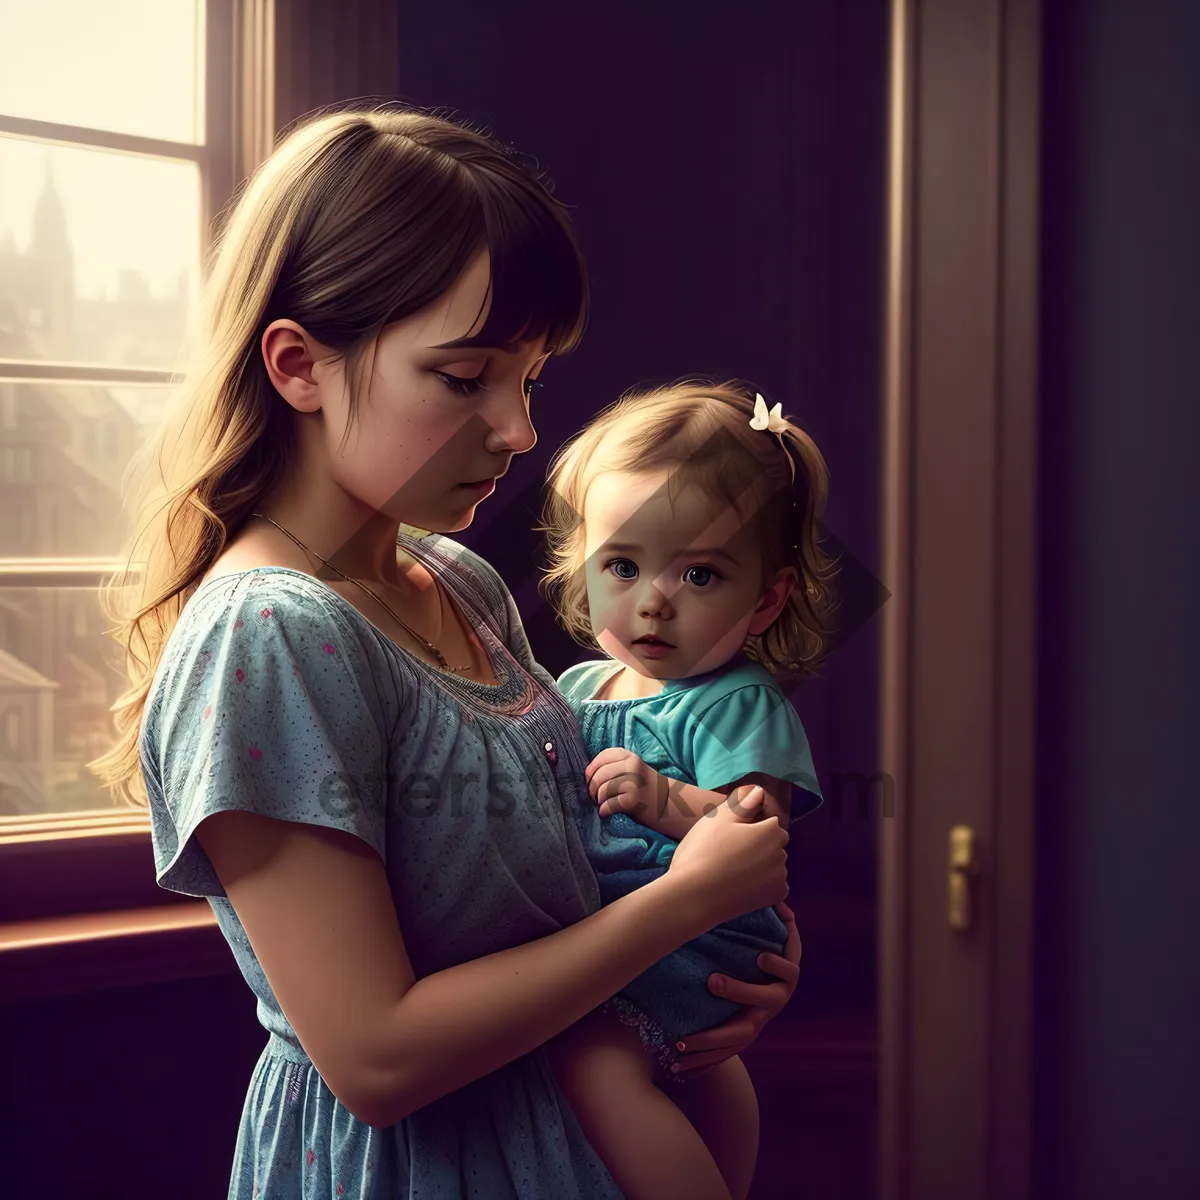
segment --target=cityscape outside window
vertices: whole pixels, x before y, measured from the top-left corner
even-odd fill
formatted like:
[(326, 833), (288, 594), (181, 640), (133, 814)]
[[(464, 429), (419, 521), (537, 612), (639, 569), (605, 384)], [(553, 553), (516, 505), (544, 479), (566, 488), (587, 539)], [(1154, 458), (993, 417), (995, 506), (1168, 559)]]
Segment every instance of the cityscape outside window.
[[(110, 706), (123, 685), (118, 656), (92, 580), (68, 587), (80, 561), (119, 560), (127, 532), (120, 496), (121, 475), (163, 411), (171, 373), (184, 369), (200, 279), (204, 174), (203, 19), (201, 0), (105, 0), (39, 0), (39, 4), (0, 4), (0, 36), (7, 64), (0, 82), (0, 818), (109, 808), (112, 802), (84, 765), (111, 740)], [(53, 586), (28, 586), (22, 568), (40, 563)]]

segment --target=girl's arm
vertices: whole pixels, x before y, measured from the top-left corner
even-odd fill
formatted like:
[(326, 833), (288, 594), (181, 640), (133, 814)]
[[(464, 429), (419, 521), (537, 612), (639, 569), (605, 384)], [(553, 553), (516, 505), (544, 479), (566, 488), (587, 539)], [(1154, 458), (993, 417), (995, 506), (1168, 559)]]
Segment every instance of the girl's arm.
[[(196, 835), (239, 918), (283, 1012), (327, 1085), (352, 1113), (369, 1125), (385, 1126), (538, 1047), (587, 1014), (662, 957), (725, 918), (782, 898), (749, 895), (755, 870), (767, 880), (754, 888), (786, 894), (785, 833), (760, 824), (721, 819), (720, 825), (741, 825), (739, 860), (723, 854), (732, 830), (715, 828), (692, 841), (691, 865), (669, 873), (574, 925), (536, 940), (416, 980), (404, 943), (382, 861), (363, 842), (346, 832), (235, 811), (213, 814), (198, 825)], [(708, 881), (714, 870), (732, 867), (744, 880), (716, 898)]]

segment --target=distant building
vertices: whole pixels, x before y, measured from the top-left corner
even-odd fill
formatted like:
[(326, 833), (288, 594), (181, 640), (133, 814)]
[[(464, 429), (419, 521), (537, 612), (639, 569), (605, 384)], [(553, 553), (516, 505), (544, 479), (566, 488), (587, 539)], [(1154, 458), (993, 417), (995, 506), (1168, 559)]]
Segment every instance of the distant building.
[[(93, 589), (0, 589), (0, 815), (89, 808), (108, 802), (82, 764), (109, 744), (110, 707), (120, 685), (117, 646), (104, 636), (106, 622)], [(123, 473), (153, 414), (143, 390), (97, 386), (0, 382), (0, 557), (117, 555), (124, 537), (119, 488)], [(74, 258), (64, 206), (49, 170), (34, 213), (28, 249), (22, 254), (12, 233), (0, 234), (0, 358), (176, 368), (186, 328), (189, 280), (183, 276), (175, 296), (156, 298), (137, 272), (121, 272), (113, 299), (83, 299), (76, 295)]]

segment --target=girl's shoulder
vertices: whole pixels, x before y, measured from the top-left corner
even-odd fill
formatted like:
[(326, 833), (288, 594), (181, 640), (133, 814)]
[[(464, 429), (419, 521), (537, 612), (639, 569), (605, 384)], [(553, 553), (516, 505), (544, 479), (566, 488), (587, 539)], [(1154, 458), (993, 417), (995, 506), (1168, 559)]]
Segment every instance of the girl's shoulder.
[(199, 585), (185, 604), (168, 643), (177, 645), (224, 630), (239, 632), (247, 626), (264, 631), (327, 631), (332, 627), (352, 631), (354, 624), (346, 610), (353, 607), (324, 582), (309, 574), (282, 566), (260, 566), (210, 578)]
[(380, 679), (395, 673), (381, 661), (385, 655), (380, 638), (373, 636), (369, 623), (345, 599), (315, 577), (289, 568), (268, 566), (215, 576), (200, 584), (186, 602), (165, 644), (148, 694), (147, 709), (152, 710), (199, 674), (226, 666), (245, 675), (268, 664), (273, 672), (285, 661), (293, 673), (301, 676), (336, 662), (338, 670), (375, 687)]

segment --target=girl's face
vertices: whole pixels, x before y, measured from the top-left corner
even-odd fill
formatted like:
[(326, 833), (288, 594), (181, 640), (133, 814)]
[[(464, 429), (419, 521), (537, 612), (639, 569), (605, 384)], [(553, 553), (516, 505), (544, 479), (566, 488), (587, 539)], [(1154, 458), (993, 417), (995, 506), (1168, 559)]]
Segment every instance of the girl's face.
[(277, 321), (264, 333), (263, 350), (272, 382), (297, 413), (303, 477), (329, 480), (330, 489), (398, 521), (440, 533), (461, 530), (471, 524), (476, 506), (491, 492), (514, 458), (537, 444), (529, 413), (529, 393), (549, 353), (540, 340), (513, 346), (461, 346), (455, 344), (482, 327), (488, 308), (489, 262), (482, 252), (444, 296), (422, 311), (386, 327), (360, 367), (357, 411), (348, 432), (349, 408), (348, 366), (338, 353), (318, 343), (292, 321)]
[(718, 668), (741, 650), (748, 634), (762, 634), (780, 613), (795, 581), (784, 572), (764, 590), (760, 550), (742, 515), (689, 486), (670, 497), (666, 487), (669, 470), (647, 475), (615, 471), (599, 474), (589, 485), (584, 500), (585, 572), (590, 618), (599, 644), (605, 653), (646, 677), (663, 680), (684, 678)]

